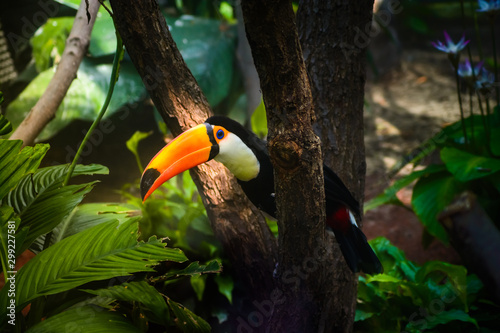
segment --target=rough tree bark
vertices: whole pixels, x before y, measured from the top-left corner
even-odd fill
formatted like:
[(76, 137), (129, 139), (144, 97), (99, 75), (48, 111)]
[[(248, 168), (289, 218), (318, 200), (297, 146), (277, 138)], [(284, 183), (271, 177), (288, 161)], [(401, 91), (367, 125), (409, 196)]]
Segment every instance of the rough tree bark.
[[(363, 107), (365, 78), (366, 48), (369, 41), (368, 34), (372, 18), (373, 0), (353, 1), (348, 0), (318, 1), (300, 1), (297, 16), (297, 23), (306, 64), (311, 84), (316, 122), (314, 126), (315, 132), (321, 137), (324, 162), (336, 172), (360, 203), (363, 203), (365, 173), (366, 169), (363, 130)], [(330, 331), (339, 332), (351, 332), (353, 326), (357, 288), (357, 276), (351, 273), (344, 260), (337, 243), (333, 241), (334, 251), (331, 260), (332, 268), (329, 272), (332, 288), (325, 288), (326, 296), (332, 300), (332, 306), (329, 310), (333, 325)]]
[(90, 37), (100, 4), (98, 0), (88, 0), (88, 9), (85, 1), (82, 1), (76, 15), (72, 29), (66, 41), (65, 47), (56, 71), (47, 88), (43, 94), (28, 115), (10, 137), (11, 140), (18, 139), (23, 140), (23, 145), (32, 145), (37, 137), (44, 128), (55, 116), (56, 112), (67, 92), (71, 84), (75, 78), (80, 64), (87, 51), (90, 41)]
[(268, 147), (275, 171), (275, 183), (279, 230), (279, 245), (278, 266), (276, 274), (279, 297), (273, 299), (273, 312), (269, 325), (271, 332), (320, 332), (330, 325), (330, 319), (324, 316), (328, 301), (325, 297), (325, 288), (331, 288), (331, 284), (327, 284), (323, 277), (331, 263), (321, 260), (326, 239), (325, 226), (324, 187), (320, 142), (312, 128), (313, 119), (312, 98), (295, 22), (295, 15), (290, 1), (243, 0), (242, 7), (247, 36), (260, 80), (267, 113), (269, 131), (268, 138)]
[[(116, 25), (129, 55), (142, 78), (152, 100), (172, 133), (177, 135), (195, 125), (204, 122), (211, 113), (210, 106), (184, 61), (174, 42), (163, 17), (155, 0), (136, 1), (132, 0), (110, 0)], [(263, 298), (267, 298), (274, 285), (272, 275), (277, 250), (275, 240), (261, 214), (248, 200), (234, 178), (222, 164), (213, 161), (192, 170), (191, 174), (201, 195), (216, 236), (221, 243), (236, 272), (250, 294)]]

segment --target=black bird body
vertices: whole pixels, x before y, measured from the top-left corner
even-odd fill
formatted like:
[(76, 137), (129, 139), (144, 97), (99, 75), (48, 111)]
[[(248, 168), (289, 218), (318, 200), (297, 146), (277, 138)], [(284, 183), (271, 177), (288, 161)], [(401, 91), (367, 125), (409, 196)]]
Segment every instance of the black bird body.
[[(323, 165), (325, 188), (326, 222), (327, 228), (333, 231), (348, 265), (353, 272), (363, 271), (367, 273), (380, 273), (382, 269), (380, 262), (367, 242), (366, 237), (353, 221), (354, 217), (350, 215), (349, 211), (353, 212), (355, 216), (360, 216), (359, 204), (339, 177), (328, 166)], [(259, 174), (254, 178), (248, 181), (237, 180), (249, 199), (255, 206), (272, 217), (276, 218), (276, 209), (273, 167), (267, 149), (266, 142), (260, 139), (253, 133), (247, 130), (237, 122), (222, 116), (215, 116), (207, 119), (206, 123), (222, 126), (239, 137), (254, 153), (260, 164)]]
[[(156, 160), (168, 160), (167, 165), (176, 165), (175, 160), (163, 155), (181, 149), (185, 150), (190, 144), (181, 144), (181, 148), (171, 148), (167, 146), (155, 156), (146, 169), (141, 180), (141, 192), (144, 200), (163, 182), (179, 172), (213, 158), (225, 164), (236, 177), (243, 190), (252, 203), (261, 210), (271, 216), (276, 218), (276, 208), (273, 165), (268, 154), (266, 143), (234, 120), (221, 116), (214, 116), (207, 119), (203, 125), (197, 125), (198, 129), (191, 129), (209, 137), (205, 144), (195, 142), (196, 147), (187, 149), (186, 156), (193, 156), (210, 146), (210, 152), (194, 161), (187, 161), (184, 168), (174, 167), (175, 171), (170, 171)], [(333, 231), (349, 268), (354, 272), (363, 271), (370, 274), (381, 273), (382, 265), (368, 243), (364, 234), (357, 226), (354, 215), (360, 217), (359, 205), (342, 181), (331, 169), (324, 165), (325, 199), (326, 217), (326, 226)], [(184, 137), (179, 141), (185, 141)]]

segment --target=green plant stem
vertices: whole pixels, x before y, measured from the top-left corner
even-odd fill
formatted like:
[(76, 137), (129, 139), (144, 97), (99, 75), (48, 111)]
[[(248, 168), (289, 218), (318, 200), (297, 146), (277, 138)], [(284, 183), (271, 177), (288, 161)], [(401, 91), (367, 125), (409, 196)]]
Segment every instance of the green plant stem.
[(458, 68), (456, 66), (455, 68), (456, 88), (457, 92), (458, 100), (459, 101), (460, 113), (462, 129), (464, 137), (465, 145), (469, 144), (468, 143), (467, 131), (466, 130), (464, 115), (462, 101), (460, 90), (460, 85), (458, 72)]
[(89, 129), (80, 145), (78, 150), (70, 166), (67, 174), (63, 182), (63, 186), (67, 185), (75, 168), (82, 151), (90, 137), (92, 133), (97, 126), (104, 115), (111, 99), (118, 76), (120, 64), (123, 57), (124, 51), (122, 40), (117, 31), (116, 32), (117, 42), (116, 51), (113, 63), (112, 73), (111, 74), (110, 83), (105, 101), (97, 117)]
[(473, 92), (474, 91), (470, 90), (469, 95), (469, 99), (470, 117), (470, 121), (471, 137), (470, 137), (472, 149), (476, 150), (474, 134), (474, 127), (473, 100)]
[(492, 40), (492, 50), (493, 54), (494, 70), (494, 80), (496, 84), (495, 83), (496, 97), (497, 105), (500, 105), (500, 88), (498, 84), (499, 83), (498, 72), (497, 55), (496, 50), (496, 46), (495, 25), (494, 26), (495, 19), (495, 15), (490, 15), (490, 25)]
[(482, 103), (481, 96), (479, 91), (476, 91), (478, 102), (479, 107), (482, 121), (483, 127), (485, 131), (486, 142), (486, 146), (488, 153), (492, 156), (494, 155), (491, 149), (490, 138), (489, 118), (485, 115), (484, 110)]

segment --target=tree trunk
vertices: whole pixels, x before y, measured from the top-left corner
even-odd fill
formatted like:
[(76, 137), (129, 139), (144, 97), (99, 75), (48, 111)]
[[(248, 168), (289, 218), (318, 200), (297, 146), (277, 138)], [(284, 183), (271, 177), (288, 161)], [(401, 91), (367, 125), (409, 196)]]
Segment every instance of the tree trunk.
[[(136, 1), (132, 0), (111, 0), (115, 23), (129, 55), (142, 78), (152, 100), (172, 133), (176, 135), (199, 123), (203, 123), (211, 113), (208, 103), (184, 61), (174, 42), (163, 17), (155, 0)], [(212, 161), (191, 170), (191, 174), (201, 195), (216, 236), (221, 243), (238, 276), (250, 294), (262, 298), (268, 298), (274, 286), (272, 276), (276, 252), (276, 242), (260, 212), (250, 203), (234, 178), (222, 164)]]
[(271, 332), (315, 332), (324, 331), (330, 324), (330, 319), (325, 316), (329, 301), (325, 296), (326, 288), (333, 287), (323, 279), (331, 264), (322, 259), (325, 251), (325, 219), (324, 186), (320, 143), (312, 128), (313, 116), (311, 92), (295, 23), (295, 15), (290, 1), (265, 1), (247, 0), (241, 2), (247, 35), (260, 79), (264, 102), (266, 106), (269, 130), (268, 141), (269, 154), (274, 165), (277, 212), (279, 227), (279, 244), (278, 267), (276, 274), (278, 287), (277, 292), (278, 296), (273, 301), (273, 312), (269, 326)]
[[(297, 22), (305, 60), (311, 84), (316, 121), (313, 127), (322, 140), (322, 150), (325, 163), (335, 171), (360, 203), (363, 203), (366, 165), (365, 160), (363, 121), (363, 107), (365, 78), (366, 48), (368, 44), (372, 16), (373, 0), (354, 1), (348, 0), (336, 0), (334, 1), (300, 1), (297, 16)], [(352, 332), (355, 311), (357, 288), (357, 276), (350, 271), (346, 265), (337, 243), (333, 241), (334, 251), (331, 259), (332, 269), (328, 272), (333, 288), (325, 287), (326, 297), (330, 299), (332, 306), (328, 311), (332, 319), (332, 326), (328, 329), (333, 332)]]

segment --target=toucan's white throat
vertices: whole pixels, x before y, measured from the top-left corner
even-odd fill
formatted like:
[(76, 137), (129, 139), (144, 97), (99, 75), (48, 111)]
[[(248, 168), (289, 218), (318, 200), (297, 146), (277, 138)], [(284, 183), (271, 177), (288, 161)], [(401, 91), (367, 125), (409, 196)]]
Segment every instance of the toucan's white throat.
[(252, 151), (237, 135), (229, 132), (219, 143), (219, 154), (214, 159), (219, 162), (223, 163), (235, 176), (238, 179), (244, 181), (248, 181), (255, 178), (259, 174), (260, 168), (260, 164), (254, 153)]

